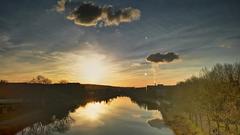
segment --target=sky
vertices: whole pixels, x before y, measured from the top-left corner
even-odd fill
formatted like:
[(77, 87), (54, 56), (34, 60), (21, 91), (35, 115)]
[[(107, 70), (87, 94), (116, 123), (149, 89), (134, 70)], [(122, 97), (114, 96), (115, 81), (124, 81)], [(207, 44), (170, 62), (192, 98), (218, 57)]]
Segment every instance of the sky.
[(194, 75), (198, 75), (200, 70), (205, 67), (209, 68), (218, 63), (232, 63), (240, 61), (240, 47), (239, 43), (240, 39), (240, 4), (239, 0), (131, 0), (40, 0), (2, 0), (0, 6), (0, 79), (16, 82), (23, 82), (31, 80), (34, 76), (41, 75), (46, 76), (55, 82), (62, 80), (67, 80), (73, 82), (102, 84), (124, 86), (144, 86), (148, 84), (159, 83), (171, 85), (184, 80)]

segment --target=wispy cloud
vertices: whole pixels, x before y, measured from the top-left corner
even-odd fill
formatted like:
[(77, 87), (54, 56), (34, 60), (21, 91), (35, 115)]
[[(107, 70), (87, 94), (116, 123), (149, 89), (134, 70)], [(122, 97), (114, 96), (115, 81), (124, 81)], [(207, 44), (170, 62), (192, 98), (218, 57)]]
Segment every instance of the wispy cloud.
[(7, 35), (1, 34), (0, 32), (0, 53), (1, 51), (3, 56), (3, 53), (7, 53), (6, 52), (15, 50), (21, 48), (23, 48), (28, 47), (33, 45), (29, 43), (25, 43), (17, 44), (11, 42), (11, 38)]
[(228, 44), (222, 44), (218, 46), (221, 48), (225, 48), (229, 49), (232, 48), (232, 45)]

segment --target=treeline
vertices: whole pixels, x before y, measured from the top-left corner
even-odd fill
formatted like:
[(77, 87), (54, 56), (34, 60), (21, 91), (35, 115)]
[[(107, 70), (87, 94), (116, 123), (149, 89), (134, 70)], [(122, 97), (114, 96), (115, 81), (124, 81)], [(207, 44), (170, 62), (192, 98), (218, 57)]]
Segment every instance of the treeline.
[[(21, 82), (24, 83), (37, 84), (66, 84), (71, 83), (69, 81), (65, 80), (59, 80), (58, 82), (54, 83), (53, 82), (52, 80), (44, 76), (40, 75), (37, 76), (30, 80), (31, 81)], [(0, 85), (7, 84), (8, 83), (12, 83), (6, 80), (0, 80)]]
[(183, 82), (178, 83), (174, 91), (175, 92), (170, 93), (171, 100), (174, 110), (178, 113), (184, 114), (186, 118), (192, 121), (197, 126), (204, 131), (209, 134), (226, 135), (230, 134), (239, 135), (240, 133), (239, 129), (240, 121), (240, 63), (236, 63), (234, 64), (217, 64), (209, 70), (207, 69), (203, 69), (198, 77), (193, 76), (189, 79)]

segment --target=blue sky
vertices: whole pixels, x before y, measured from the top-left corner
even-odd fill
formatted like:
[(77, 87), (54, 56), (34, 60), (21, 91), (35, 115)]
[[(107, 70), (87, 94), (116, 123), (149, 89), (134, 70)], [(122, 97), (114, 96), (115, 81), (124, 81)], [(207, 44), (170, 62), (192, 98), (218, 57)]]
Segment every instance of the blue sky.
[[(129, 7), (140, 10), (141, 14), (139, 19), (126, 23), (121, 23), (117, 26), (112, 26), (98, 27), (100, 26), (86, 27), (77, 25), (67, 18), (68, 12), (56, 12), (57, 0), (2, 0), (0, 7), (0, 71), (0, 78), (15, 81), (26, 81), (39, 74), (45, 75), (55, 80), (67, 79), (71, 81), (77, 81), (87, 83), (81, 75), (76, 75), (81, 68), (81, 61), (77, 58), (85, 59), (97, 57), (106, 62), (111, 69), (111, 76), (107, 80), (113, 81), (104, 81), (99, 83), (106, 84), (134, 86), (138, 86), (153, 82), (152, 76), (156, 76), (159, 83), (172, 84), (197, 74), (202, 67), (210, 67), (216, 63), (231, 63), (239, 61), (240, 54), (239, 52), (240, 48), (239, 44), (240, 38), (240, 2), (236, 0), (149, 0), (90, 0), (83, 2), (91, 2), (98, 6), (112, 5), (114, 8), (121, 9)], [(151, 53), (160, 53), (173, 52), (179, 55), (180, 59), (174, 62), (157, 65), (158, 69), (154, 69), (156, 65), (146, 62), (145, 58)], [(73, 0), (69, 3), (79, 3), (84, 1)], [(80, 63), (79, 70), (74, 64)], [(157, 75), (154, 75), (153, 71), (157, 70)]]

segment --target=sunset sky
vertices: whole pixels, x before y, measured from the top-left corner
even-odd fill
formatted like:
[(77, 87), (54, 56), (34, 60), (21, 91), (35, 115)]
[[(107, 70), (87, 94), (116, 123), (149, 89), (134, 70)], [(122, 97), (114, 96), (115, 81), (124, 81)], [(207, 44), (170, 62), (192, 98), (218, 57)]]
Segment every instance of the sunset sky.
[[(91, 0), (12, 0), (2, 0), (0, 6), (0, 79), (4, 79), (12, 82), (19, 82), (28, 81), (39, 74), (45, 76), (56, 82), (60, 80), (68, 80), (72, 82), (106, 84), (110, 85), (129, 86), (142, 86), (155, 83), (174, 84), (185, 79), (198, 74), (203, 67), (210, 67), (217, 63), (231, 63), (240, 61), (240, 0)], [(170, 51), (175, 57), (171, 60), (165, 60), (157, 63), (145, 60), (152, 54), (167, 55)]]

